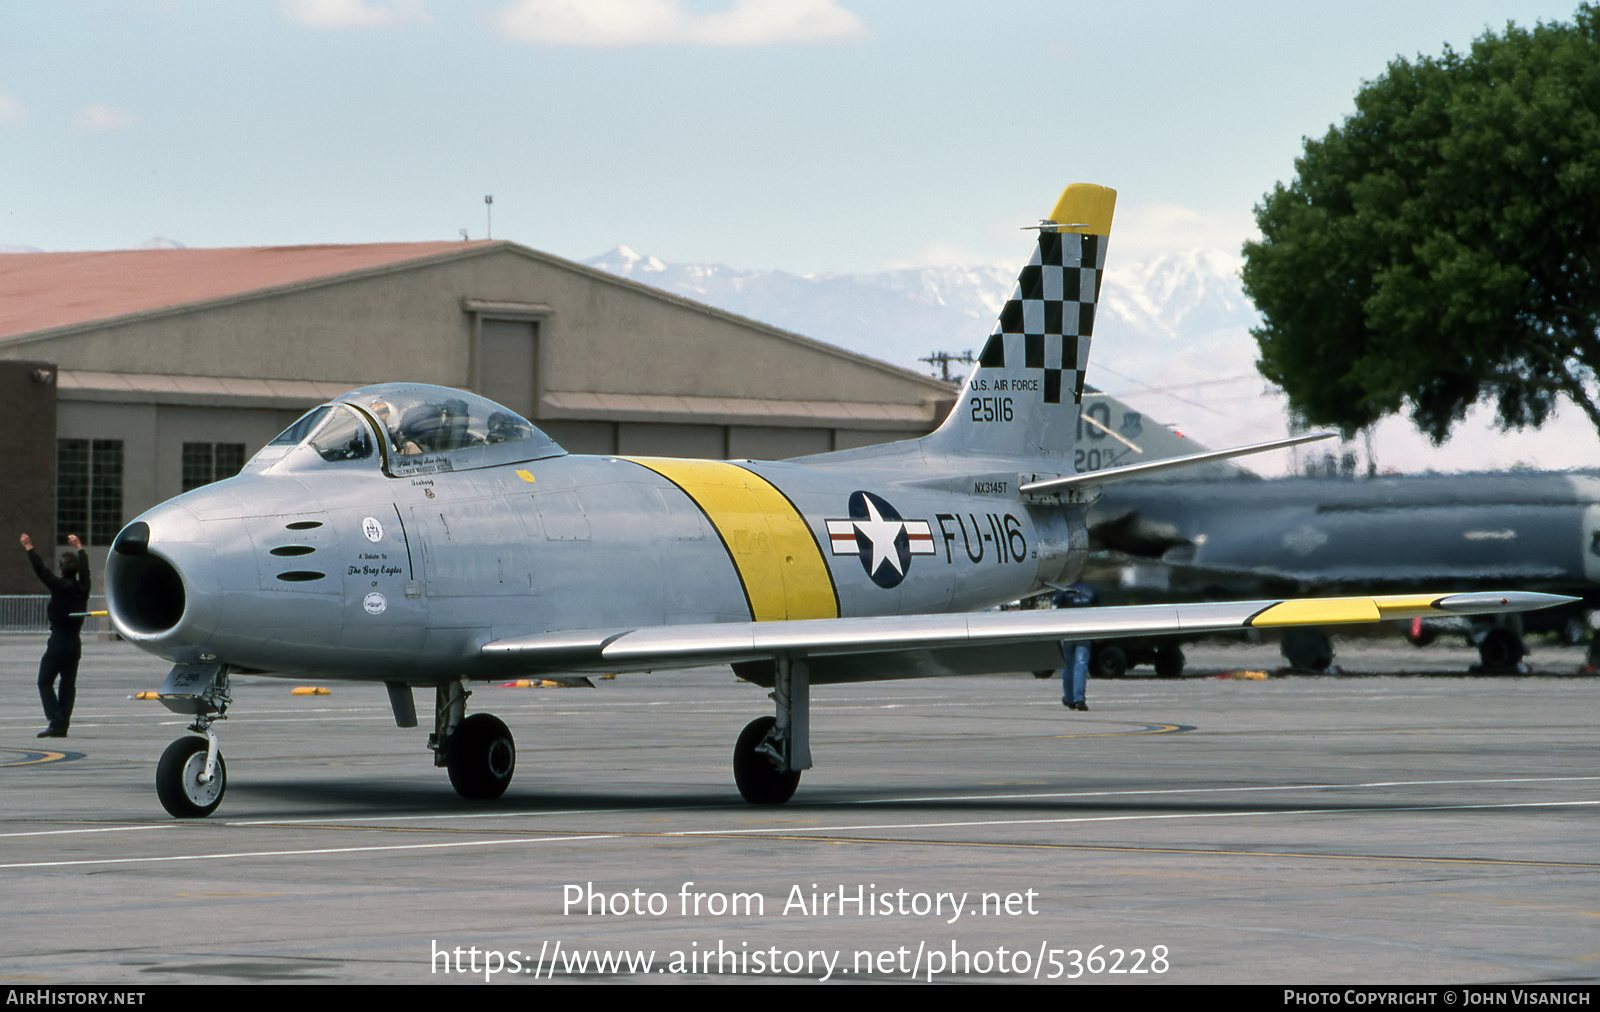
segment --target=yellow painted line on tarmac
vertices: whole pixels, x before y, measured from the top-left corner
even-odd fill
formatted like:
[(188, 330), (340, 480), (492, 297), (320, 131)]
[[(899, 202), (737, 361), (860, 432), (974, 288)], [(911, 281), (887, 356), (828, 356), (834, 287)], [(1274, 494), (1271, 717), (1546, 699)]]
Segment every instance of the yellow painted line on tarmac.
[(1448, 892), (1432, 893), (1440, 897), (1464, 899), (1498, 905), (1532, 907), (1537, 909), (1567, 913), (1590, 918), (1600, 918), (1600, 911), (1594, 911), (1562, 905), (1523, 900), (1507, 899), (1498, 897)]
[[(1600, 806), (1600, 800), (1528, 802), (1493, 804), (1333, 807), (1306, 808), (1283, 810), (1250, 810), (1226, 812), (1194, 812), (948, 821), (921, 823), (896, 823), (818, 827), (817, 832), (844, 833), (866, 830), (895, 831), (918, 829), (955, 829), (1006, 826), (1016, 827), (1098, 823), (1149, 822), (1251, 818), (1268, 819), (1309, 816), (1385, 815), (1406, 813), (1541, 808), (1567, 808)], [(726, 830), (683, 831), (667, 835), (688, 836), (736, 836), (756, 834), (769, 835), (767, 830)], [(1600, 862), (1556, 862), (1559, 866), (1600, 867)], [(1526, 862), (1535, 865), (1544, 865), (1548, 862)], [(895, 842), (890, 838), (878, 842)], [(869, 837), (860, 842), (871, 842)]]
[(0, 760), (0, 768), (10, 768), (40, 765), (83, 758), (83, 753), (56, 750), (0, 748), (0, 753), (9, 753), (19, 758)]
[(1146, 724), (1133, 729), (1058, 734), (1044, 736), (1050, 739), (1088, 738), (1114, 736), (1144, 735), (1178, 733), (1196, 730), (1194, 726), (1175, 724)]
[(1411, 855), (1363, 854), (1196, 848), (1122, 846), (1105, 844), (942, 840), (926, 838), (783, 835), (775, 834), (766, 838), (793, 842), (808, 841), (820, 843), (881, 844), (898, 847), (917, 846), (1092, 852), (1160, 856), (1242, 857), (1252, 859), (1326, 860), (1406, 865), (1495, 866), (1578, 869), (1590, 870), (1600, 868), (1600, 862), (1575, 862)]

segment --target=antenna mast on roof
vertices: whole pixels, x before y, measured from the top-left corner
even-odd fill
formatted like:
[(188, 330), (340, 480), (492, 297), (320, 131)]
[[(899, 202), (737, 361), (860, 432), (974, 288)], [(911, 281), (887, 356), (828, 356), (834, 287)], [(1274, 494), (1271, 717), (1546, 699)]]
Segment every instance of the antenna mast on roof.
[(484, 200), (486, 207), (486, 234), (487, 238), (492, 240), (492, 207), (493, 199), (492, 195), (485, 195)]

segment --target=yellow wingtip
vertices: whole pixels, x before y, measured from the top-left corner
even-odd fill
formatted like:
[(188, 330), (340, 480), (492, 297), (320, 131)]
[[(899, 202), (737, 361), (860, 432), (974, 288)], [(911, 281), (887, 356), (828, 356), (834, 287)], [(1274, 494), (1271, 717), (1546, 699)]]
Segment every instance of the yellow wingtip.
[(1248, 625), (1257, 627), (1371, 622), (1442, 614), (1435, 604), (1443, 597), (1437, 594), (1411, 594), (1362, 597), (1298, 599), (1281, 602), (1264, 609), (1249, 620)]
[(1251, 618), (1247, 624), (1256, 627), (1335, 624), (1371, 622), (1379, 621), (1382, 616), (1379, 607), (1370, 597), (1346, 598), (1300, 599), (1284, 601), (1266, 608)]

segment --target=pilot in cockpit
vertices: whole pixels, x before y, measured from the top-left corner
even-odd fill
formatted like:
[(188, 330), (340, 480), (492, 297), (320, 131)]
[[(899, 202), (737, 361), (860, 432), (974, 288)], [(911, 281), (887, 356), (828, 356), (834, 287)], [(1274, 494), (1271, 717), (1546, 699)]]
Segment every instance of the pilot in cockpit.
[(380, 398), (373, 400), (369, 406), (372, 413), (383, 426), (394, 452), (401, 455), (415, 455), (423, 452), (415, 442), (406, 438), (398, 428), (393, 409), (389, 402)]

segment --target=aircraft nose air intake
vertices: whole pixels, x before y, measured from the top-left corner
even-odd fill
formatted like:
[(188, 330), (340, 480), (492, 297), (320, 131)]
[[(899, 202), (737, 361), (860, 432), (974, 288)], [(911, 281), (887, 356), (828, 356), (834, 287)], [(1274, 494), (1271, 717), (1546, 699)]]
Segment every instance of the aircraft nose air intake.
[(117, 622), (127, 630), (147, 636), (159, 635), (175, 628), (185, 613), (186, 597), (183, 579), (170, 562), (149, 552), (150, 528), (145, 522), (136, 522), (124, 529), (114, 542), (106, 573), (108, 606)]

